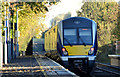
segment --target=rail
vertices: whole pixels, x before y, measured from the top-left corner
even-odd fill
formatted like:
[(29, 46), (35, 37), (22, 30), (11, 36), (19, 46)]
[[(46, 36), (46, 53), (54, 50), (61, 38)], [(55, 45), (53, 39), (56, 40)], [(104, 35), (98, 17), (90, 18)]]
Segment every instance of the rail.
[(119, 75), (120, 77), (120, 67), (110, 65), (102, 63), (96, 62), (96, 69), (97, 69), (110, 73), (117, 75)]

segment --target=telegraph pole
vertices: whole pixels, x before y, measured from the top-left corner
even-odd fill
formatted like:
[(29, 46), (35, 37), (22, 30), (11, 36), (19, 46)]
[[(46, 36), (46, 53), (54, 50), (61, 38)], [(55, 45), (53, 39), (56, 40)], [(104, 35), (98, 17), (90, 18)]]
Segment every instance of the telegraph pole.
[(3, 50), (2, 37), (2, 0), (0, 0), (0, 67), (4, 66), (3, 65)]

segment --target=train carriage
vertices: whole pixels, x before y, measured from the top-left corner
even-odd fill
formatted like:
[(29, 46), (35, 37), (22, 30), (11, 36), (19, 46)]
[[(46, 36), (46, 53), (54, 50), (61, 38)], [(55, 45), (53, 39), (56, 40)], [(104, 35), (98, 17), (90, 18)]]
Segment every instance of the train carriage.
[(73, 67), (77, 65), (78, 66), (86, 67), (91, 68), (93, 67), (95, 61), (97, 49), (97, 25), (94, 21), (87, 18), (81, 17), (72, 17), (61, 21), (51, 28), (45, 33), (45, 45), (46, 55), (50, 56), (55, 60), (59, 60), (66, 64), (68, 64), (69, 67), (73, 66)]

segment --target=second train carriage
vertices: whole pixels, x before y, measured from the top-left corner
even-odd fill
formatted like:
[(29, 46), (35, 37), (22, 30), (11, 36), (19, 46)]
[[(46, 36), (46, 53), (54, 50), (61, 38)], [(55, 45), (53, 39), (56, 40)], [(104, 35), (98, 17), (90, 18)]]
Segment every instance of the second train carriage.
[(69, 67), (73, 66), (77, 64), (80, 66), (85, 67), (92, 68), (94, 64), (96, 56), (97, 50), (97, 25), (94, 21), (87, 18), (81, 17), (72, 17), (61, 21), (54, 26), (45, 33), (45, 45), (46, 55), (49, 56), (55, 60), (59, 60), (63, 62), (64, 63), (68, 64)]

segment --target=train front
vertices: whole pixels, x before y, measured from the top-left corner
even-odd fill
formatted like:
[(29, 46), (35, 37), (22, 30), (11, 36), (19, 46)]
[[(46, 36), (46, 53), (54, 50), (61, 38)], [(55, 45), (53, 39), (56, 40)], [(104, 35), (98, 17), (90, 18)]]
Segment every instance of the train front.
[(95, 22), (87, 18), (81, 17), (72, 17), (74, 18), (70, 18), (62, 21), (62, 23), (63, 41), (62, 54), (61, 58), (64, 63), (68, 63), (69, 67), (74, 67), (79, 66), (83, 68), (88, 68), (86, 69), (90, 68), (91, 69), (94, 65), (96, 56), (97, 48), (97, 26)]

